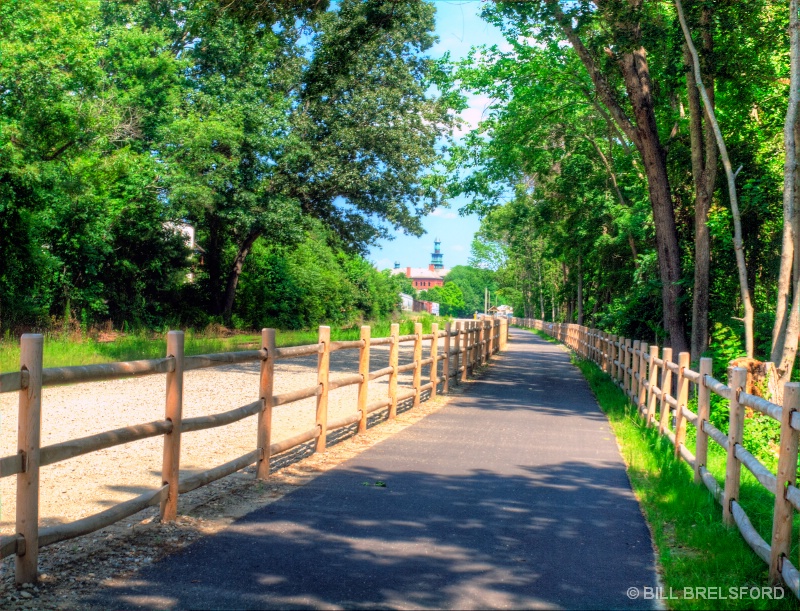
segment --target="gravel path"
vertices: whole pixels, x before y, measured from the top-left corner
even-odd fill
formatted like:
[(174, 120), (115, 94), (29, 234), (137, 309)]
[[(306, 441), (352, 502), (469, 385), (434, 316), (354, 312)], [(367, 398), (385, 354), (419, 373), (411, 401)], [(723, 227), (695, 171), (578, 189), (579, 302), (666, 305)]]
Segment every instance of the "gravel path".
[[(40, 525), (45, 526), (72, 521), (94, 514), (160, 485), (163, 438), (155, 437), (100, 451), (45, 467), (41, 470)], [(163, 419), (165, 383), (163, 374), (143, 378), (81, 384), (45, 389), (43, 393), (42, 446), (135, 424)], [(184, 376), (184, 418), (223, 412), (251, 402), (258, 397), (258, 363), (189, 371)], [(205, 470), (245, 454), (255, 448), (256, 418), (252, 417), (225, 427), (189, 433), (182, 436), (181, 475)], [(314, 427), (316, 404), (314, 397), (273, 409), (273, 443)], [(277, 362), (275, 372), (275, 395), (316, 384), (316, 356)], [(0, 457), (16, 453), (17, 397), (14, 393), (0, 394)], [(0, 479), (0, 532), (5, 535), (14, 531), (16, 477)], [(329, 398), (329, 422), (356, 412), (357, 384), (332, 391)], [(342, 350), (331, 354), (331, 377), (358, 372), (358, 350)], [(371, 350), (371, 371), (388, 366), (388, 346), (374, 346)], [(388, 377), (369, 383), (369, 402), (388, 395)], [(413, 360), (413, 342), (401, 344), (400, 365)], [(412, 373), (400, 374), (400, 385), (411, 385)], [(423, 369), (423, 384), (429, 380), (429, 366)], [(428, 358), (430, 341), (425, 341), (423, 358)]]

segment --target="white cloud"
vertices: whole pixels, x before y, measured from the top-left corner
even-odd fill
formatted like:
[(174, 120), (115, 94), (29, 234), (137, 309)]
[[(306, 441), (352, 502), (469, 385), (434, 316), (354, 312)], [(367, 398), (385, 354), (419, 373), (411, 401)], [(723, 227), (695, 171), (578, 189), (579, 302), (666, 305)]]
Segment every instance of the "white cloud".
[(445, 219), (455, 219), (459, 216), (455, 213), (443, 208), (438, 208), (429, 214), (432, 216), (439, 217)]
[(449, 249), (455, 252), (463, 252), (466, 248), (462, 245), (454, 245), (449, 247)]

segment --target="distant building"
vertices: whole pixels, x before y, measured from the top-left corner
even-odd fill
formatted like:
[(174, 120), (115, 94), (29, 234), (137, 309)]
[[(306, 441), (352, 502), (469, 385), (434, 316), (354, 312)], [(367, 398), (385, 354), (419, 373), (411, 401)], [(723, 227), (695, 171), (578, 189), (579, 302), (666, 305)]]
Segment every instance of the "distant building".
[(404, 293), (400, 293), (401, 303), (401, 310), (406, 311), (413, 311), (414, 298), (410, 295)]
[(489, 308), (489, 314), (506, 317), (509, 318), (513, 316), (513, 312), (514, 310), (513, 306), (507, 305), (502, 305), (498, 306)]
[(444, 269), (443, 258), (443, 254), (440, 249), (441, 243), (437, 236), (435, 240), (434, 245), (435, 246), (430, 265), (435, 270), (440, 270)]
[(434, 287), (441, 287), (444, 283), (444, 277), (448, 274), (450, 270), (444, 268), (443, 257), (441, 250), (441, 241), (436, 237), (434, 244), (434, 251), (431, 255), (431, 261), (428, 268), (418, 268), (406, 267), (405, 270), (401, 269), (399, 262), (395, 262), (394, 268), (391, 274), (397, 274), (404, 273), (412, 282), (414, 289), (419, 290), (427, 290)]
[(204, 265), (203, 257), (205, 250), (196, 243), (196, 232), (193, 226), (186, 223), (181, 223), (165, 222), (163, 225), (165, 229), (182, 236), (186, 246), (191, 252), (189, 259), (191, 270), (186, 276), (187, 283), (193, 283), (195, 280), (195, 268)]

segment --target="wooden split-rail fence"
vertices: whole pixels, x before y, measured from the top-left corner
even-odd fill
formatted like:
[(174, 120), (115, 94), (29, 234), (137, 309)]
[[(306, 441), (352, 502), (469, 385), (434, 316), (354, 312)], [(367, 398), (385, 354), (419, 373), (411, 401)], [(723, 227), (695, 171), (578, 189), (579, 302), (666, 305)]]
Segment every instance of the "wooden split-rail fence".
[[(696, 483), (704, 483), (722, 507), (724, 523), (737, 527), (750, 547), (768, 566), (772, 583), (782, 582), (800, 599), (800, 573), (789, 559), (792, 537), (793, 512), (800, 509), (800, 492), (796, 480), (798, 465), (798, 435), (800, 425), (800, 383), (786, 383), (782, 406), (746, 392), (748, 370), (738, 367), (729, 367), (727, 384), (712, 378), (712, 358), (701, 358), (697, 372), (690, 368), (690, 354), (682, 351), (675, 362), (672, 349), (614, 335), (576, 324), (550, 323), (535, 319), (513, 318), (514, 324), (542, 331), (565, 344), (581, 357), (593, 361), (625, 392), (649, 427), (656, 427), (674, 446), (675, 455), (692, 467)], [(777, 473), (773, 473), (742, 445), (746, 406), (780, 422), (781, 426)], [(771, 542), (766, 542), (756, 530), (738, 500), (742, 465), (750, 471), (758, 482), (775, 496)], [(722, 487), (707, 469), (708, 440), (718, 443), (727, 453), (725, 478)], [(729, 401), (729, 430), (727, 436), (709, 422), (711, 392)], [(697, 428), (694, 455), (685, 445), (687, 424)], [(690, 385), (696, 385), (697, 413), (689, 410)]]
[[(476, 366), (487, 364), (491, 356), (506, 346), (508, 326), (505, 319), (448, 322), (441, 332), (435, 323), (430, 334), (422, 334), (422, 324), (416, 323), (413, 335), (399, 335), (399, 324), (392, 324), (389, 337), (371, 338), (371, 327), (363, 325), (359, 341), (331, 341), (330, 327), (320, 326), (318, 343), (277, 349), (275, 329), (262, 330), (262, 347), (256, 350), (184, 356), (184, 332), (172, 331), (167, 334), (166, 357), (158, 359), (43, 369), (43, 336), (29, 333), (21, 337), (20, 370), (0, 374), (0, 393), (19, 392), (18, 433), (18, 454), (0, 458), (0, 477), (16, 476), (16, 534), (0, 538), (0, 558), (15, 555), (15, 581), (20, 584), (36, 581), (39, 548), (96, 531), (154, 505), (159, 505), (162, 522), (176, 519), (178, 496), (256, 463), (256, 478), (268, 478), (271, 457), (314, 440), (316, 452), (325, 450), (327, 432), (358, 423), (358, 433), (366, 431), (368, 414), (387, 408), (389, 419), (396, 417), (398, 404), (412, 399), (415, 408), (426, 391), (434, 398), (441, 382), (441, 392), (448, 393), (450, 379), (465, 381)], [(94, 515), (66, 524), (39, 528), (39, 468), (107, 448), (160, 435), (164, 437), (162, 486)], [(111, 380), (163, 373), (166, 377), (165, 419), (136, 425), (41, 447), (42, 387)], [(260, 362), (258, 400), (223, 413), (182, 419), (183, 373), (195, 369), (253, 362)], [(243, 456), (200, 473), (180, 478), (181, 434), (232, 424), (249, 416), (257, 416), (257, 448)], [(316, 396), (316, 422), (308, 431), (273, 443), (272, 439), (272, 408)], [(275, 361), (318, 354), (317, 384), (301, 390), (273, 395)], [(327, 416), (328, 394), (333, 390), (358, 383), (357, 410), (349, 416), (329, 423)], [(359, 350), (359, 372), (334, 378), (329, 377), (330, 354), (339, 350)], [(370, 347), (389, 345), (389, 366), (370, 371)], [(389, 376), (388, 397), (368, 404), (369, 382)], [(404, 342), (413, 342), (413, 362), (399, 366), (399, 347)], [(413, 370), (413, 385), (403, 389), (398, 383), (398, 374)], [(423, 383), (423, 366), (430, 366), (429, 382)], [(429, 356), (423, 359), (423, 343), (429, 340)], [(437, 346), (441, 337), (445, 346), (441, 354)], [(439, 377), (439, 362), (444, 375)]]

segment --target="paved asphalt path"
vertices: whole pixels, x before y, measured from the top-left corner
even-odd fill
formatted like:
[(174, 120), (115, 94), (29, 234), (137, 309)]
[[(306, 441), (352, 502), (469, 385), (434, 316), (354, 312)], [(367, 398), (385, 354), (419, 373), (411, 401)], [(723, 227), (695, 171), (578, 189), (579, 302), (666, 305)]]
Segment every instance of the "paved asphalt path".
[[(142, 571), (119, 587), (107, 587), (87, 601), (107, 608), (186, 609), (409, 609), (530, 608), (603, 609), (652, 608), (652, 601), (628, 598), (627, 588), (657, 585), (650, 535), (629, 484), (613, 435), (586, 383), (562, 347), (547, 343), (527, 331), (512, 330), (512, 341), (482, 377), (443, 409), (326, 473), (278, 501), (243, 518), (219, 534), (204, 539)], [(363, 485), (382, 480), (387, 487)]]

